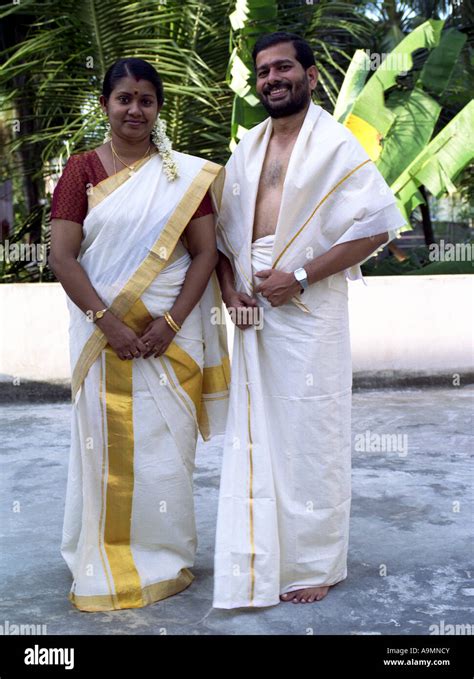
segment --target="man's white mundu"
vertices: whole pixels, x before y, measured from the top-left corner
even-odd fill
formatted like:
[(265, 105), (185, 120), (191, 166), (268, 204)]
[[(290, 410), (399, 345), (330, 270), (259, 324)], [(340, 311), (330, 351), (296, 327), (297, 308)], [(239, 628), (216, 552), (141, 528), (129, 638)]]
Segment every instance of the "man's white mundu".
[[(273, 309), (260, 294), (257, 301), (265, 309), (262, 329), (235, 330), (230, 407), (225, 440), (216, 540), (214, 607), (225, 608), (276, 605), (281, 594), (305, 587), (336, 584), (347, 576), (347, 554), (351, 488), (351, 438), (350, 431), (352, 378), (347, 300), (347, 279), (361, 278), (359, 265), (314, 284), (293, 302)], [(341, 243), (389, 231), (389, 240), (405, 222), (385, 181), (354, 136), (317, 105), (311, 104), (294, 147), (287, 172), (275, 235), (252, 241), (255, 204), (261, 170), (272, 129), (270, 118), (246, 134), (227, 164), (218, 228), (218, 246), (233, 263), (237, 289), (250, 294), (262, 279), (255, 278), (256, 271), (271, 267), (290, 272)]]

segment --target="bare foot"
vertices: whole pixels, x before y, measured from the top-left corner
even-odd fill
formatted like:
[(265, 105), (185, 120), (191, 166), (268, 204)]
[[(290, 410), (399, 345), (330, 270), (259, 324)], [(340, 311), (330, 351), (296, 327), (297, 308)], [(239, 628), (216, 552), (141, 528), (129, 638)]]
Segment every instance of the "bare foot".
[(297, 590), (281, 595), (280, 599), (285, 602), (302, 603), (310, 603), (322, 600), (327, 594), (329, 590), (329, 586), (323, 586), (319, 587), (314, 587)]

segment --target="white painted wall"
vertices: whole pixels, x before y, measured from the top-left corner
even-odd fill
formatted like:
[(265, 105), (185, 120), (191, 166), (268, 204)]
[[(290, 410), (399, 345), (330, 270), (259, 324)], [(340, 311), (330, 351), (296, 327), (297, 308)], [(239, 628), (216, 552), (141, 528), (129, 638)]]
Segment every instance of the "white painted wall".
[(448, 275), (426, 276), (405, 276), (365, 277), (366, 287), (361, 281), (351, 283), (349, 287), (350, 322), (354, 372), (381, 370), (416, 371), (441, 371), (447, 368), (462, 370), (474, 369), (474, 327), (473, 320), (474, 298), (474, 275)]
[[(439, 276), (367, 277), (367, 287), (360, 282), (350, 282), (349, 295), (354, 373), (382, 370), (439, 372), (447, 369), (474, 370), (474, 330), (472, 314), (474, 307), (474, 276), (462, 275)], [(14, 284), (0, 285), (0, 374), (42, 381), (66, 379), (70, 376), (68, 346), (68, 314), (63, 289), (56, 283), (38, 284)], [(228, 342), (232, 345), (233, 334), (231, 329)]]
[(69, 314), (64, 291), (58, 283), (0, 284), (0, 374), (43, 381), (70, 379), (68, 339)]

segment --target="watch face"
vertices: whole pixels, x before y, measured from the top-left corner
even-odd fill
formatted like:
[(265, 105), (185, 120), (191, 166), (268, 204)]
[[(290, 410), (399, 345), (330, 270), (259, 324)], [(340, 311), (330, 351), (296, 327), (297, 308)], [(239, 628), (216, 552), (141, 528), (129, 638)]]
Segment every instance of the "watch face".
[(295, 269), (294, 274), (296, 279), (300, 285), (302, 289), (301, 288), (301, 292), (308, 287), (308, 282), (306, 270), (304, 268), (300, 268), (296, 270)]
[(294, 272), (298, 281), (302, 281), (302, 280), (306, 279), (306, 273), (304, 269), (298, 269)]

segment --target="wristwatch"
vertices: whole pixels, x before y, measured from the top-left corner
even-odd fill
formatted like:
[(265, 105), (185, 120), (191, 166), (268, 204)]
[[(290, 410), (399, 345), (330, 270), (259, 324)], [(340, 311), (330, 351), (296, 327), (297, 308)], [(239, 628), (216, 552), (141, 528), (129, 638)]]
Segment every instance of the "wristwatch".
[(309, 284), (306, 270), (303, 268), (298, 268), (293, 272), (296, 279), (300, 285), (301, 287), (301, 295), (309, 286)]
[(101, 310), (100, 310), (93, 314), (93, 321), (94, 323), (98, 320), (102, 319), (105, 314), (108, 310), (108, 307)]

